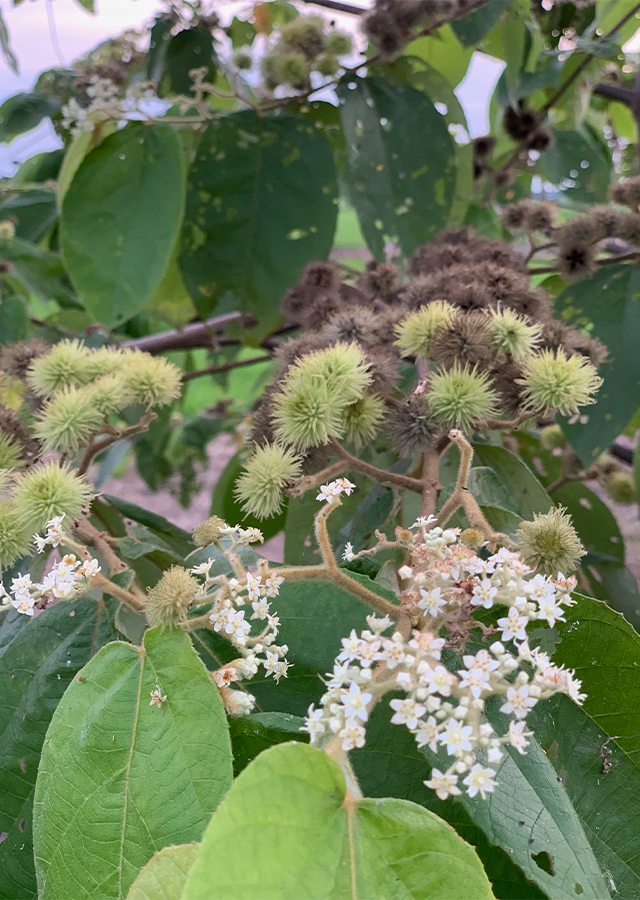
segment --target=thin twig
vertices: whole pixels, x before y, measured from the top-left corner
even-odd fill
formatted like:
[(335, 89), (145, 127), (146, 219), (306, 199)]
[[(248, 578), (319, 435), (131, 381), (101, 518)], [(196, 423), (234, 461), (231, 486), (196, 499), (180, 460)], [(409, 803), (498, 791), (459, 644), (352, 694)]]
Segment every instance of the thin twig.
[(142, 417), (138, 423), (129, 427), (120, 429), (109, 429), (110, 433), (101, 440), (91, 440), (86, 449), (77, 471), (78, 475), (84, 475), (88, 470), (95, 456), (115, 443), (121, 440), (139, 433), (146, 431), (149, 425), (157, 416), (152, 410), (148, 410)]
[(316, 488), (322, 484), (331, 480), (343, 472), (346, 467), (346, 463), (342, 460), (338, 461), (314, 474), (303, 477), (283, 492), (291, 497), (301, 497), (308, 490)]
[(423, 490), (423, 482), (419, 479), (398, 473), (389, 472), (359, 459), (348, 452), (335, 438), (331, 438), (330, 443), (336, 455), (346, 462), (349, 469), (369, 476), (379, 483), (395, 485), (422, 494)]
[(268, 354), (243, 360), (235, 360), (223, 364), (215, 365), (183, 374), (180, 380), (184, 383), (197, 378), (227, 371), (237, 368), (248, 366), (262, 362), (266, 362), (272, 359), (271, 354)]

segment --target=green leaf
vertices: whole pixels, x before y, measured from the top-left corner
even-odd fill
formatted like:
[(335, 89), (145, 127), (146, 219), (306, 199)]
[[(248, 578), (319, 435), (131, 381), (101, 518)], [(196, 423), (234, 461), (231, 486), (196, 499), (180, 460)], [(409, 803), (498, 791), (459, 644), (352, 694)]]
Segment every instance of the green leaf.
[(66, 151), (63, 160), (58, 177), (57, 189), (59, 206), (61, 206), (76, 173), (81, 164), (89, 152), (97, 146), (105, 138), (116, 131), (117, 125), (113, 122), (106, 122), (89, 132), (84, 131), (75, 137)]
[(287, 502), (280, 513), (266, 520), (261, 520), (244, 512), (241, 505), (234, 496), (234, 490), (236, 482), (243, 470), (243, 453), (238, 452), (228, 462), (216, 483), (212, 496), (210, 514), (218, 516), (231, 525), (238, 524), (245, 528), (252, 527), (259, 528), (266, 541), (277, 534), (284, 528), (287, 516)]
[(240, 47), (249, 46), (253, 43), (257, 33), (256, 29), (252, 22), (247, 20), (240, 20), (235, 16), (227, 30), (227, 32), (231, 38), (233, 49)]
[(154, 23), (150, 30), (149, 43), (146, 66), (146, 78), (151, 81), (157, 82), (161, 79), (165, 64), (168, 49), (171, 38), (171, 31), (175, 23), (175, 16), (169, 12), (156, 15)]
[(268, 712), (244, 716), (230, 721), (230, 726), (234, 763), (234, 777), (238, 775), (264, 750), (277, 744), (293, 740), (308, 741), (308, 735), (300, 729), (304, 724), (304, 718), (284, 713)]
[[(0, 708), (0, 832), (5, 833), (0, 848), (0, 899), (12, 900), (36, 897), (37, 889), (33, 857), (32, 832), (32, 811), (33, 795), (43, 741), (53, 712), (73, 678), (100, 647), (117, 636), (113, 619), (115, 604), (84, 597), (76, 601), (60, 603), (44, 611), (31, 621), (17, 613), (6, 620), (1, 631), (0, 682), (4, 698)], [(10, 641), (4, 644), (5, 632)]]
[(337, 184), (332, 152), (324, 136), (303, 120), (289, 115), (261, 118), (252, 110), (227, 115), (211, 123), (203, 134), (189, 176), (187, 202), (180, 263), (185, 283), (201, 315), (206, 315), (227, 295), (244, 310), (255, 312), (262, 322), (275, 324), (278, 318), (277, 305), (284, 291), (295, 281), (304, 265), (311, 260), (326, 258), (331, 250), (337, 215)]
[(17, 58), (11, 47), (8, 29), (2, 12), (0, 12), (0, 46), (5, 60), (15, 74), (19, 74), (19, 66)]
[(127, 900), (178, 900), (185, 885), (187, 877), (198, 855), (199, 843), (190, 843), (165, 848), (155, 853), (151, 860), (143, 867), (128, 893)]
[(122, 498), (107, 494), (102, 494), (101, 497), (126, 517), (145, 526), (165, 538), (167, 542), (179, 555), (186, 556), (195, 548), (190, 534), (161, 516)]
[(312, 898), (382, 897), (431, 898), (472, 897), (476, 900), (492, 897), (489, 882), (475, 853), (447, 825), (425, 809), (403, 800), (356, 800), (347, 794), (344, 778), (338, 766), (322, 751), (299, 744), (284, 744), (264, 752), (238, 777), (204, 835), (198, 858), (189, 874), (183, 900), (254, 900), (258, 895), (265, 900), (306, 900)]
[(36, 295), (40, 299), (44, 301), (55, 299), (63, 306), (78, 305), (73, 292), (69, 287), (64, 267), (59, 256), (21, 239), (15, 239), (0, 241), (0, 256), (14, 264), (10, 274), (25, 290)]
[(597, 405), (584, 408), (579, 422), (574, 424), (563, 423), (563, 427), (573, 447), (584, 463), (588, 464), (607, 448), (616, 436), (624, 429), (640, 404), (640, 358), (636, 351), (640, 335), (640, 271), (637, 266), (618, 264), (601, 268), (592, 276), (567, 287), (556, 300), (554, 305), (558, 315), (578, 325), (593, 323), (593, 332), (607, 347), (609, 355), (599, 371), (605, 382), (597, 393)]
[(367, 736), (365, 748), (351, 752), (350, 759), (362, 790), (366, 796), (377, 797), (391, 796), (414, 802), (426, 807), (452, 825), (462, 838), (474, 846), (490, 879), (495, 896), (501, 900), (546, 900), (546, 896), (531, 882), (526, 879), (505, 850), (491, 844), (460, 803), (452, 799), (441, 801), (423, 783), (428, 774), (428, 765), (424, 756), (417, 747), (413, 735), (405, 728), (390, 723), (391, 711), (384, 701), (375, 707), (367, 724)]
[(553, 502), (534, 474), (519, 458), (502, 447), (476, 443), (474, 447), (474, 461), (491, 469), (505, 492), (509, 502), (503, 500), (507, 509), (528, 520), (533, 518), (535, 513), (546, 513), (553, 506)]
[(88, 154), (78, 168), (62, 204), (61, 242), (70, 275), (87, 310), (96, 320), (109, 327), (120, 324), (143, 309), (152, 297), (166, 270), (179, 232), (184, 206), (184, 184), (180, 146), (176, 133), (169, 125), (130, 123), (123, 129), (111, 135)]
[(57, 219), (58, 213), (55, 193), (50, 190), (33, 190), (19, 193), (0, 202), (0, 220), (12, 220), (16, 227), (15, 236), (35, 243), (43, 237), (51, 226)]
[(612, 165), (611, 160), (603, 151), (601, 145), (596, 143), (585, 131), (556, 130), (554, 132), (554, 144), (540, 156), (539, 165), (545, 177), (553, 184), (559, 187), (567, 198), (573, 201), (587, 203), (606, 202), (611, 175)]
[(27, 309), (22, 299), (16, 296), (10, 296), (0, 302), (0, 345), (12, 343), (19, 341), (26, 340), (29, 328), (29, 317)]
[(554, 502), (567, 508), (572, 517), (574, 525), (588, 554), (582, 561), (582, 565), (597, 565), (601, 562), (613, 562), (624, 565), (624, 541), (615, 518), (604, 502), (583, 484), (579, 482), (567, 483), (553, 492)]
[(204, 25), (197, 25), (192, 28), (179, 31), (169, 42), (164, 63), (164, 74), (159, 87), (159, 96), (165, 96), (169, 94), (179, 94), (188, 95), (193, 93), (193, 79), (188, 75), (191, 70), (203, 67), (207, 69), (205, 76), (205, 81), (212, 81), (215, 76), (215, 66), (216, 56), (213, 45), (213, 39), (210, 29)]
[(479, 8), (460, 19), (453, 21), (451, 26), (461, 44), (465, 47), (475, 46), (492, 28), (508, 8), (511, 0), (489, 0)]
[[(29, 131), (37, 126), (42, 119), (54, 115), (61, 107), (60, 101), (40, 92), (19, 93), (7, 99), (0, 107), (0, 142), (9, 142), (19, 135)], [(2, 31), (2, 25), (0, 21), (0, 36)]]
[(55, 150), (36, 154), (23, 162), (11, 179), (13, 185), (19, 184), (24, 185), (31, 183), (39, 183), (57, 179), (65, 153), (65, 149), (61, 148)]
[[(401, 89), (378, 77), (362, 79), (348, 76), (338, 86), (343, 126), (347, 143), (347, 164), (344, 172), (351, 200), (357, 212), (363, 234), (376, 259), (385, 259), (385, 244), (390, 240), (398, 243), (407, 256), (419, 245), (432, 239), (447, 223), (453, 203), (456, 180), (455, 147), (445, 121), (425, 94), (405, 85)], [(424, 146), (429, 146), (428, 158), (424, 153)]]
[[(139, 870), (157, 850), (170, 844), (198, 840), (231, 781), (231, 748), (222, 701), (184, 631), (152, 629), (145, 634), (142, 648), (116, 642), (102, 649), (70, 686), (53, 717), (43, 749), (34, 802), (34, 846), (40, 900), (123, 899)], [(151, 705), (148, 698), (158, 685), (166, 699), (160, 706)]]
[(456, 87), (465, 76), (474, 51), (472, 47), (462, 47), (450, 24), (446, 25), (437, 30), (434, 34), (420, 38), (410, 43), (404, 52), (408, 56), (416, 56), (441, 73), (452, 87)]

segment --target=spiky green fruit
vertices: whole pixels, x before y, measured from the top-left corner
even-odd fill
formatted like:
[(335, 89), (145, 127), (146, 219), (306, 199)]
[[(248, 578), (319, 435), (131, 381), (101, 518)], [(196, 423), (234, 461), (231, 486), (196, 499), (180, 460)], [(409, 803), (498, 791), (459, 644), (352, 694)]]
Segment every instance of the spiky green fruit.
[(245, 470), (236, 482), (235, 495), (242, 504), (245, 512), (261, 519), (267, 518), (279, 512), (283, 498), (283, 487), (300, 475), (301, 465), (299, 458), (292, 452), (277, 444), (267, 445), (257, 448), (245, 466)]

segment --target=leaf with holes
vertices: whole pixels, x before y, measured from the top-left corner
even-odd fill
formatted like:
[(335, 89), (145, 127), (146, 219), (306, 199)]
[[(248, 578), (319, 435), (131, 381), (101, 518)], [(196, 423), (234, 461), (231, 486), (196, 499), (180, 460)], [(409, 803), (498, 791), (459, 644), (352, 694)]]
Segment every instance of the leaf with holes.
[[(57, 709), (47, 733), (36, 788), (34, 808), (34, 848), (40, 900), (123, 900), (141, 867), (147, 863), (155, 851), (170, 844), (199, 840), (212, 814), (232, 781), (231, 746), (222, 701), (184, 631), (152, 629), (145, 634), (142, 648), (116, 642), (102, 649), (74, 680)], [(154, 705), (149, 699), (157, 687), (164, 698)]]
[(127, 900), (178, 900), (181, 894), (190, 870), (197, 857), (199, 849), (199, 843), (190, 843), (165, 848), (155, 854), (149, 862), (143, 867), (127, 895)]
[(592, 276), (569, 286), (559, 295), (554, 304), (558, 315), (579, 326), (593, 323), (593, 334), (603, 342), (608, 350), (608, 357), (598, 372), (605, 381), (598, 392), (596, 405), (582, 408), (580, 420), (573, 424), (562, 424), (572, 445), (584, 463), (589, 464), (608, 447), (627, 425), (640, 405), (640, 355), (636, 352), (640, 338), (640, 267), (631, 265), (617, 264), (603, 267)]
[(118, 325), (142, 310), (151, 299), (167, 268), (178, 236), (184, 209), (184, 183), (182, 153), (176, 132), (167, 124), (149, 125), (135, 122), (109, 136), (83, 159), (62, 202), (61, 239), (63, 254), (72, 280), (87, 310), (99, 322), (109, 327)]
[(337, 89), (341, 104), (341, 115), (347, 146), (347, 163), (344, 174), (367, 244), (377, 259), (384, 259), (386, 242), (390, 240), (398, 242), (404, 253), (410, 255), (419, 244), (432, 240), (448, 221), (453, 202), (456, 181), (455, 146), (444, 119), (425, 94), (408, 86), (399, 88), (381, 78), (356, 78), (349, 76), (342, 80)]
[(32, 839), (32, 812), (33, 794), (43, 741), (54, 710), (74, 677), (100, 647), (117, 637), (114, 621), (115, 602), (103, 603), (84, 597), (73, 602), (61, 603), (43, 612), (31, 621), (12, 611), (0, 631), (0, 687), (4, 701), (0, 706), (0, 857), (0, 899), (7, 900), (37, 896)]
[(278, 321), (277, 305), (284, 291), (295, 281), (304, 265), (311, 260), (326, 258), (331, 250), (337, 215), (337, 184), (332, 152), (324, 136), (302, 119), (288, 115), (260, 118), (254, 111), (242, 111), (212, 121), (203, 134), (189, 174), (186, 212), (180, 263), (185, 283), (201, 315), (207, 315), (228, 294), (242, 309), (256, 313), (266, 328)]
[(356, 799), (347, 792), (344, 776), (336, 763), (325, 752), (299, 744), (284, 744), (263, 752), (236, 780), (205, 833), (198, 858), (191, 869), (183, 895), (184, 900), (253, 900), (258, 896), (272, 900), (302, 900), (356, 897), (399, 897), (426, 900), (444, 900), (453, 896), (487, 900), (493, 897), (487, 877), (475, 852), (447, 825), (428, 811), (408, 801)]

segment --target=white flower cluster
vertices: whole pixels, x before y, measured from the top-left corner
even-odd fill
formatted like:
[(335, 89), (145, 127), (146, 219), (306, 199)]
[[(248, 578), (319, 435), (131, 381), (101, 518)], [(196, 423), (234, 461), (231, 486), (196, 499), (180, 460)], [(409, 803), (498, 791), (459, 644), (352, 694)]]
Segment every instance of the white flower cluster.
[[(369, 629), (344, 639), (319, 709), (310, 706), (304, 728), (315, 742), (323, 733), (338, 735), (345, 751), (365, 746), (365, 726), (372, 706), (388, 691), (403, 691), (407, 697), (391, 700), (392, 723), (404, 725), (414, 734), (417, 744), (436, 753), (445, 748), (452, 761), (445, 773), (435, 767), (426, 783), (441, 799), (461, 793), (460, 777), (469, 797), (494, 791), (496, 771), (477, 761), (476, 752), (481, 751), (489, 764), (498, 763), (504, 755), (502, 748), (506, 743), (523, 755), (528, 745), (525, 717), (538, 701), (565, 692), (577, 703), (582, 703), (581, 684), (570, 671), (552, 664), (548, 655), (530, 647), (525, 629), (531, 621), (544, 620), (551, 625), (562, 618), (562, 608), (572, 603), (570, 593), (576, 582), (561, 575), (556, 580), (534, 575), (517, 554), (503, 548), (484, 560), (458, 541), (459, 530), (436, 528), (431, 517), (418, 519), (406, 544), (411, 564), (402, 567), (398, 574), (404, 588), (399, 598), (417, 626), (406, 640), (400, 632), (383, 636), (393, 623), (387, 618), (367, 617)], [(440, 630), (453, 637), (468, 633), (475, 623), (470, 614), (478, 607), (507, 606), (508, 614), (497, 621), (504, 642), (511, 642), (511, 651), (499, 640), (475, 653), (464, 654), (457, 670), (453, 672), (442, 663), (442, 651), (447, 643)], [(502, 697), (500, 712), (512, 717), (506, 733), (499, 735), (484, 716), (486, 698), (495, 695)]]
[(109, 120), (118, 120), (123, 118), (125, 114), (125, 107), (123, 101), (118, 97), (119, 87), (109, 80), (95, 76), (85, 91), (91, 100), (87, 107), (82, 107), (75, 98), (70, 99), (62, 110), (63, 115), (62, 124), (64, 128), (70, 130), (73, 136), (76, 137), (83, 132), (92, 132), (97, 124)]
[[(0, 584), (0, 596), (3, 606), (12, 606), (21, 614), (33, 616), (36, 608), (44, 609), (55, 600), (71, 600), (86, 591), (92, 578), (101, 571), (97, 560), (93, 558), (83, 562), (77, 558), (75, 554), (71, 553), (64, 556), (39, 583), (32, 582), (30, 574), (20, 575), (13, 579), (10, 594)], [(47, 525), (47, 531), (44, 537), (37, 535), (33, 537), (39, 553), (43, 552), (46, 546), (57, 547), (64, 542), (65, 534), (62, 528), (63, 515), (50, 520)]]
[[(236, 552), (237, 546), (264, 540), (258, 529), (246, 529), (227, 527), (222, 532), (232, 538), (232, 546), (224, 552), (234, 568), (234, 578), (223, 575), (211, 576), (210, 571), (215, 561), (211, 559), (190, 569), (194, 575), (204, 576), (204, 583), (196, 598), (199, 603), (214, 599), (209, 618), (214, 630), (228, 639), (241, 652), (241, 657), (213, 673), (213, 678), (221, 689), (235, 681), (252, 678), (262, 665), (267, 676), (273, 676), (276, 682), (286, 675), (290, 665), (286, 659), (288, 646), (276, 644), (279, 628), (279, 618), (271, 613), (271, 599), (276, 598), (284, 579), (271, 570), (267, 560), (261, 558), (255, 573), (245, 570)], [(252, 710), (255, 700), (249, 693), (224, 700), (233, 715), (246, 715)], [(257, 634), (251, 635), (252, 620), (257, 620), (259, 630)], [(247, 618), (249, 607), (253, 613)], [(242, 693), (234, 690), (234, 696)]]
[(340, 478), (327, 484), (322, 485), (316, 499), (324, 502), (333, 503), (344, 493), (349, 497), (356, 485), (345, 478)]

